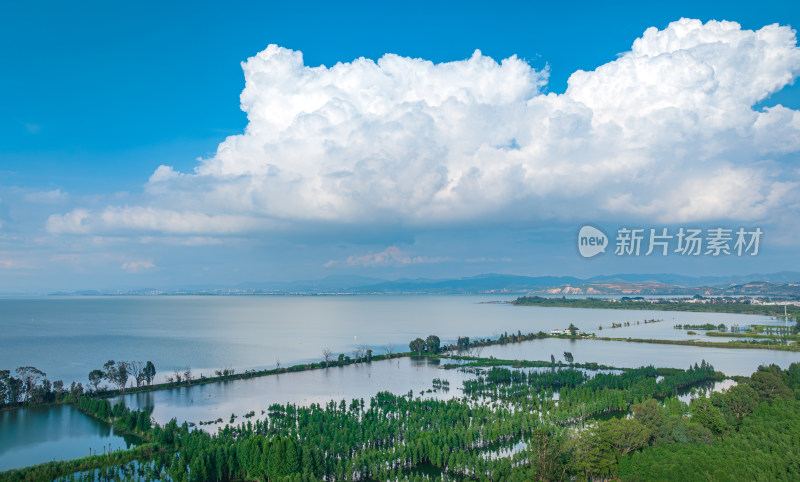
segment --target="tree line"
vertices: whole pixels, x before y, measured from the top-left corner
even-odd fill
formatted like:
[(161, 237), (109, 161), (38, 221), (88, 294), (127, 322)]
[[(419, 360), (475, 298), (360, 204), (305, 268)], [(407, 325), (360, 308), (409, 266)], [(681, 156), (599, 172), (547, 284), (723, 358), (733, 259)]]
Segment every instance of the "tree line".
[[(726, 391), (696, 398), (688, 405), (675, 397), (679, 388), (719, 378), (713, 367), (704, 362), (683, 370), (644, 367), (619, 373), (599, 372), (592, 375), (573, 369), (535, 371), (493, 367), (478, 376), (475, 391), (463, 398), (444, 401), (382, 392), (371, 398), (304, 406), (273, 404), (263, 419), (251, 419), (210, 434), (173, 421), (163, 426), (149, 423), (148, 413), (128, 411), (122, 404), (112, 405), (106, 400), (86, 399), (80, 403), (85, 411), (135, 431), (152, 450), (133, 462), (115, 463), (110, 459), (97, 459), (107, 473), (139, 474), (142, 478), (184, 480), (421, 480), (426, 476), (415, 469), (426, 465), (426, 473), (445, 480), (528, 480), (680, 478), (679, 466), (704, 467), (703, 457), (709, 454), (720, 467), (736, 465), (734, 454), (751, 449), (752, 466), (736, 471), (750, 480), (775, 478), (800, 463), (800, 454), (789, 448), (800, 432), (798, 422), (800, 386), (800, 365), (794, 364), (786, 371), (774, 366), (764, 367)], [(523, 441), (524, 447), (502, 457), (490, 456), (498, 445)], [(30, 480), (34, 468), (2, 474), (10, 480)], [(47, 464), (34, 473), (52, 478), (70, 474), (45, 472)], [(770, 459), (767, 465), (754, 463), (758, 455)], [(725, 478), (707, 466), (707, 473)], [(610, 419), (597, 419), (600, 414), (612, 414)], [(776, 450), (763, 453), (774, 441)]]
[[(10, 370), (0, 370), (0, 407), (36, 404), (75, 402), (85, 392), (108, 392), (114, 389), (122, 391), (129, 387), (152, 387), (155, 380), (156, 368), (152, 361), (120, 361), (108, 360), (102, 368), (89, 371), (87, 386), (73, 381), (69, 388), (60, 380), (53, 382), (46, 380), (44, 372), (34, 367), (17, 367), (15, 378)], [(418, 338), (409, 343), (410, 353), (394, 353), (394, 345), (387, 345), (385, 349), (387, 353), (382, 355), (373, 355), (373, 350), (364, 345), (352, 350), (352, 357), (341, 352), (335, 359), (330, 348), (325, 348), (322, 353), (323, 362), (266, 370), (247, 370), (239, 375), (230, 366), (214, 372), (217, 379), (247, 378), (278, 373), (293, 372), (332, 366), (343, 366), (353, 363), (369, 362), (413, 354), (422, 355), (436, 355), (445, 351), (475, 354), (485, 346), (518, 342), (549, 337), (543, 332), (524, 334), (520, 330), (515, 334), (506, 332), (493, 339), (472, 339), (459, 336), (456, 344), (442, 346), (440, 338), (433, 334), (424, 339)], [(165, 377), (167, 387), (193, 380), (192, 371), (188, 368), (176, 371), (170, 376)], [(571, 364), (571, 353), (565, 352), (565, 359)], [(210, 382), (213, 378), (201, 377), (203, 382)], [(577, 333), (577, 328), (571, 324), (569, 330)]]
[(132, 377), (137, 387), (145, 385), (151, 385), (155, 378), (156, 370), (154, 364), (150, 361), (145, 362), (135, 361), (121, 361), (117, 362), (110, 360), (103, 365), (103, 370), (96, 369), (91, 371), (88, 376), (89, 384), (85, 389), (81, 382), (72, 382), (70, 386), (66, 386), (62, 380), (51, 381), (46, 378), (46, 373), (38, 368), (31, 366), (18, 367), (13, 373), (9, 370), (0, 370), (0, 408), (25, 405), (33, 405), (57, 403), (75, 403), (88, 391), (98, 392), (108, 390), (108, 385), (99, 386), (104, 380), (123, 391)]
[[(272, 404), (262, 419), (252, 417), (209, 434), (173, 420), (162, 427), (152, 422), (149, 412), (128, 410), (122, 403), (111, 404), (97, 387), (104, 380), (123, 389), (135, 373), (145, 374), (146, 362), (138, 373), (125, 362), (106, 362), (97, 385), (74, 400), (80, 410), (139, 436), (143, 443), (135, 449), (105, 457), (98, 456), (67, 463), (54, 463), (3, 473), (0, 478), (11, 480), (35, 480), (72, 477), (96, 479), (100, 473), (153, 479), (194, 480), (419, 480), (432, 474), (444, 480), (528, 480), (680, 478), (675, 466), (684, 459), (700, 467), (708, 457), (720, 464), (734, 464), (732, 453), (758, 450), (767, 439), (781, 454), (768, 453), (770, 467), (738, 471), (743, 479), (773, 479), (800, 466), (800, 453), (789, 450), (800, 432), (781, 423), (796, 421), (800, 396), (800, 363), (783, 370), (776, 366), (762, 367), (750, 377), (741, 377), (734, 388), (684, 403), (675, 397), (680, 391), (717, 380), (722, 376), (704, 361), (685, 370), (648, 367), (625, 370), (600, 370), (595, 372), (557, 367), (553, 356), (550, 364), (512, 369), (511, 361), (491, 360), (495, 364), (464, 383), (464, 397), (445, 401), (382, 392), (371, 398), (306, 406)], [(0, 379), (14, 378), (19, 400), (32, 400), (46, 374), (21, 366), (15, 377), (0, 371)], [(437, 336), (412, 341), (416, 353), (435, 355), (443, 349)], [(499, 445), (524, 442), (524, 447), (502, 456), (493, 455)], [(524, 334), (503, 334), (489, 344), (521, 340)], [(142, 374), (140, 384), (151, 384), (156, 371), (153, 365), (151, 379)], [(710, 469), (703, 473), (709, 478), (726, 478)], [(483, 342), (459, 339), (455, 346)], [(369, 355), (365, 351), (354, 358), (366, 360)]]
[(117, 387), (118, 390), (123, 391), (132, 377), (137, 388), (146, 385), (151, 385), (155, 379), (156, 371), (154, 364), (150, 361), (145, 362), (139, 361), (119, 361), (109, 360), (103, 366), (102, 370), (98, 369), (92, 370), (88, 375), (89, 382), (94, 391), (102, 390), (107, 392), (108, 386), (100, 387), (100, 383), (104, 380)]
[[(599, 298), (548, 298), (537, 296), (523, 296), (518, 298), (511, 304), (522, 306), (536, 306), (559, 307), (616, 309), (672, 311), (705, 312), (755, 314), (774, 316), (784, 316), (784, 305), (751, 304), (748, 300), (742, 300), (719, 298), (709, 298), (707, 303), (688, 302), (665, 299), (634, 299), (630, 298), (611, 301)], [(795, 317), (800, 314), (800, 306), (789, 304), (786, 308), (787, 313)]]
[(81, 383), (72, 382), (70, 386), (66, 386), (62, 380), (51, 381), (47, 379), (44, 371), (32, 366), (23, 366), (16, 369), (13, 373), (9, 370), (0, 370), (0, 408), (24, 405), (34, 405), (52, 403), (74, 403), (83, 395), (84, 389)]

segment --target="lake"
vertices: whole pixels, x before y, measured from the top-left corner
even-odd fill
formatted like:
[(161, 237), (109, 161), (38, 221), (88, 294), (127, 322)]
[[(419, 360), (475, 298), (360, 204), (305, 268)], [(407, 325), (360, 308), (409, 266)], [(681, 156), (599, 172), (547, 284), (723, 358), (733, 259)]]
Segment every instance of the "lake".
[[(49, 379), (86, 382), (88, 372), (109, 360), (153, 360), (161, 380), (173, 371), (190, 367), (195, 377), (229, 366), (240, 372), (252, 368), (273, 368), (279, 359), (283, 366), (320, 360), (323, 348), (348, 355), (355, 347), (369, 346), (377, 353), (385, 352), (388, 344), (394, 345), (394, 351), (406, 351), (411, 339), (436, 333), (444, 343), (454, 342), (459, 335), (474, 338), (495, 337), (504, 332), (535, 332), (567, 327), (570, 323), (601, 336), (676, 339), (711, 339), (672, 328), (676, 324), (731, 324), (778, 323), (766, 316), (701, 313), (535, 307), (524, 307), (486, 302), (514, 300), (512, 295), (449, 296), (415, 295), (382, 295), (378, 296), (94, 297), (57, 297), (22, 299), (0, 299), (0, 370), (32, 365), (46, 371)], [(443, 370), (427, 359), (404, 358), (394, 360), (124, 396), (129, 407), (153, 407), (153, 417), (161, 424), (173, 417), (197, 423), (222, 418), (226, 424), (234, 413), (240, 418), (253, 409), (258, 419), (271, 403), (307, 404), (354, 398), (368, 399), (380, 391), (407, 392), (443, 399), (460, 395), (461, 382), (470, 375), (454, 370)], [(739, 350), (584, 340), (545, 339), (483, 348), (480, 355), (508, 359), (549, 360), (551, 354), (562, 360), (564, 351), (572, 352), (576, 362), (594, 362), (623, 367), (648, 365), (685, 368), (704, 359), (728, 375), (749, 375), (761, 364), (776, 363), (783, 367), (800, 360), (800, 353), (759, 350)], [(81, 457), (94, 450), (125, 447), (127, 442), (107, 427), (66, 406), (0, 412), (0, 470), (58, 459)], [(435, 377), (450, 380), (450, 389), (426, 393)], [(661, 323), (635, 324), (646, 319), (664, 319)], [(611, 324), (627, 322), (632, 326), (611, 329)], [(203, 427), (212, 431), (217, 425)]]
[[(681, 339), (700, 338), (704, 335), (688, 336), (685, 330), (672, 329), (675, 324), (746, 324), (775, 322), (765, 316), (701, 313), (531, 307), (481, 303), (494, 300), (507, 301), (517, 297), (510, 295), (441, 296), (430, 295), (377, 295), (373, 296), (267, 296), (53, 297), (22, 299), (0, 299), (0, 370), (32, 365), (44, 370), (50, 380), (79, 381), (86, 383), (88, 372), (101, 367), (108, 360), (152, 360), (156, 367), (158, 381), (174, 371), (190, 367), (195, 377), (229, 366), (240, 372), (249, 368), (273, 368), (279, 360), (283, 366), (319, 360), (323, 349), (328, 347), (335, 353), (350, 353), (356, 346), (367, 345), (378, 353), (384, 352), (385, 344), (394, 344), (396, 352), (407, 350), (410, 339), (435, 334), (445, 343), (455, 341), (458, 336), (491, 337), (504, 332), (535, 332), (567, 327), (571, 322), (586, 332), (597, 332), (601, 336)], [(659, 323), (610, 329), (612, 323), (634, 322), (652, 318), (665, 320)]]
[(100, 454), (110, 449), (114, 450), (131, 448), (132, 440), (115, 434), (110, 425), (96, 421), (70, 406), (56, 406), (52, 407), (31, 407), (0, 412), (0, 471), (37, 464), (54, 460), (77, 458), (87, 456), (90, 452)]

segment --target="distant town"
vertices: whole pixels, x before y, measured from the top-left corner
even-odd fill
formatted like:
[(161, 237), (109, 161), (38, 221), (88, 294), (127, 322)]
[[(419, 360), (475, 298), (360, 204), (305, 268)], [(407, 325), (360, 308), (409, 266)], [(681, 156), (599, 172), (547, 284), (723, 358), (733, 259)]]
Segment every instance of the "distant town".
[(689, 297), (692, 303), (713, 303), (715, 298), (762, 303), (800, 303), (800, 273), (783, 272), (770, 275), (751, 275), (763, 279), (740, 282), (735, 278), (720, 277), (712, 279), (681, 277), (674, 275), (615, 275), (598, 279), (581, 279), (570, 277), (536, 277), (509, 275), (484, 275), (453, 279), (413, 279), (385, 280), (356, 277), (331, 277), (319, 280), (263, 283), (250, 283), (234, 286), (221, 286), (146, 288), (122, 290), (89, 290), (46, 293), (51, 296), (106, 296), (110, 295), (153, 296), (173, 296), (190, 295), (213, 296), (266, 295), (354, 295), (387, 294), (508, 294), (543, 296), (606, 297), (612, 299), (644, 297), (671, 297), (686, 302)]

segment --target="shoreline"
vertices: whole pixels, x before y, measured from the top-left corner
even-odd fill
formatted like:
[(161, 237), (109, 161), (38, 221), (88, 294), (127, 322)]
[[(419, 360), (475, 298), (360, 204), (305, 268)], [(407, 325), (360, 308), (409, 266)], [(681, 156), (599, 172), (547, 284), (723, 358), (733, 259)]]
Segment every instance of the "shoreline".
[[(374, 355), (369, 359), (354, 360), (346, 356), (344, 360), (332, 360), (327, 364), (323, 361), (299, 364), (281, 368), (258, 370), (250, 370), (230, 375), (212, 376), (193, 379), (189, 382), (168, 382), (129, 388), (122, 390), (116, 389), (93, 392), (84, 392), (83, 396), (98, 399), (107, 399), (132, 394), (191, 387), (214, 383), (218, 383), (332, 368), (339, 368), (355, 364), (417, 356), (432, 358), (472, 359), (477, 358), (458, 354), (459, 350), (456, 345), (442, 347), (443, 353), (426, 353), (404, 352)], [(541, 331), (537, 333), (503, 335), (496, 339), (478, 339), (470, 342), (462, 348), (461, 352), (468, 352), (472, 349), (545, 339), (589, 340), (691, 346), (706, 348), (735, 349), (754, 349), (778, 351), (800, 352), (800, 345), (770, 345), (754, 343), (656, 339), (609, 337), (599, 337), (595, 334), (577, 335), (552, 335)], [(58, 401), (33, 404), (24, 403), (0, 407), (0, 412), (20, 408), (29, 408), (65, 405), (76, 405), (71, 401), (67, 399)], [(539, 363), (543, 364), (527, 366), (560, 366), (544, 361), (524, 361), (528, 363)], [(597, 365), (601, 369), (626, 370), (621, 368)]]
[(778, 304), (772, 305), (729, 302), (689, 302), (667, 299), (659, 299), (655, 302), (643, 300), (619, 300), (611, 301), (607, 298), (595, 298), (591, 297), (579, 298), (547, 298), (539, 296), (523, 296), (511, 301), (503, 302), (514, 306), (598, 309), (645, 311), (680, 312), (727, 314), (758, 315), (780, 317), (784, 317), (784, 305), (787, 309), (786, 313), (791, 317), (800, 315), (800, 307), (792, 304)]

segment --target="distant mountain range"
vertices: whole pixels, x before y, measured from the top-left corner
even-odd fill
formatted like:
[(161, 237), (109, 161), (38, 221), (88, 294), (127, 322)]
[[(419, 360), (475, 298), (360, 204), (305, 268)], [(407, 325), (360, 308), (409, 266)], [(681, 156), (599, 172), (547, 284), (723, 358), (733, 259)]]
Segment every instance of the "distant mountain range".
[[(596, 294), (621, 294), (639, 292), (650, 294), (696, 294), (705, 292), (714, 293), (731, 290), (739, 294), (754, 292), (763, 293), (770, 290), (786, 292), (782, 287), (800, 283), (800, 272), (787, 272), (739, 276), (717, 276), (693, 277), (670, 274), (617, 274), (584, 279), (568, 276), (530, 276), (499, 274), (489, 274), (453, 279), (433, 279), (425, 278), (386, 280), (353, 276), (332, 276), (319, 280), (264, 284), (250, 283), (239, 285), (235, 288), (246, 291), (299, 292), (315, 293), (326, 292), (351, 293), (443, 293), (540, 292), (549, 289), (562, 288), (575, 288), (574, 294), (586, 294), (592, 288)], [(789, 288), (788, 292), (793, 292), (795, 288)]]
[(109, 292), (94, 291), (53, 293), (54, 295), (79, 294), (93, 295), (110, 294), (152, 295), (167, 294), (334, 294), (428, 293), (434, 294), (485, 293), (520, 293), (592, 295), (692, 295), (697, 294), (714, 296), (733, 295), (800, 296), (800, 272), (783, 271), (778, 273), (735, 276), (709, 276), (695, 277), (670, 274), (617, 274), (584, 279), (570, 276), (530, 276), (499, 274), (486, 274), (470, 277), (450, 279), (436, 279), (422, 278), (389, 280), (358, 276), (331, 276), (316, 280), (304, 280), (288, 282), (252, 282), (229, 286), (196, 286), (167, 289), (145, 289)]

